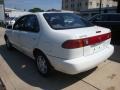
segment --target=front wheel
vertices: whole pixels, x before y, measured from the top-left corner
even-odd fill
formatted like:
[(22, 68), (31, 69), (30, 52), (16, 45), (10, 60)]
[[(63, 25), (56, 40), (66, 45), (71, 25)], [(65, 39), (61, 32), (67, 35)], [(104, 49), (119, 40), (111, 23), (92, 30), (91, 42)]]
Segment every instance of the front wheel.
[(48, 76), (49, 75), (51, 71), (51, 67), (50, 63), (49, 63), (47, 58), (42, 54), (38, 54), (40, 55), (37, 55), (36, 59), (37, 61), (37, 66), (39, 71), (42, 76)]
[(4, 41), (6, 41), (6, 46), (8, 49), (12, 49), (12, 45), (9, 40), (8, 38)]

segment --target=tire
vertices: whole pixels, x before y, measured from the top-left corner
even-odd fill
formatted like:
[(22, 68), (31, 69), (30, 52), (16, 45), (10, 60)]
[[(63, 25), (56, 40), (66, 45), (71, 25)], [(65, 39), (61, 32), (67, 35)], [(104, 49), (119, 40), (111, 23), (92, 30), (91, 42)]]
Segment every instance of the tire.
[(45, 77), (51, 74), (52, 68), (52, 67), (49, 62), (45, 55), (40, 53), (36, 56), (37, 67), (40, 74)]
[(7, 49), (10, 49), (8, 50), (12, 49), (12, 45), (7, 37), (6, 39), (5, 42), (6, 40), (6, 45)]

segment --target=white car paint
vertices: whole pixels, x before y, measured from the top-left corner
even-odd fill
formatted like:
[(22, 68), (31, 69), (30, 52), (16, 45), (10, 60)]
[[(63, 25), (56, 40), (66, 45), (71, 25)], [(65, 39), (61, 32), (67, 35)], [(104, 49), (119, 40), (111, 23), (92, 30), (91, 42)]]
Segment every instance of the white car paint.
[[(7, 29), (5, 34), (6, 34), (10, 41), (14, 46), (25, 54), (31, 57), (32, 58), (34, 58), (33, 54), (33, 50), (36, 48), (41, 50), (47, 57), (51, 64), (56, 70), (69, 74), (76, 74), (81, 72), (86, 71), (95, 67), (99, 64), (104, 61), (111, 56), (114, 50), (114, 48), (111, 44), (110, 46), (110, 38), (102, 42), (98, 43), (94, 45), (89, 45), (84, 47), (72, 49), (66, 49), (62, 47), (62, 45), (65, 41), (69, 40), (86, 38), (100, 35), (108, 33), (110, 33), (110, 30), (106, 28), (96, 26), (80, 28), (75, 29), (61, 30), (55, 30), (50, 27), (45, 19), (43, 15), (45, 13), (53, 13), (51, 12), (44, 12), (40, 13), (37, 13), (32, 15), (36, 15), (39, 23), (40, 28), (40, 31), (36, 33), (23, 31)], [(101, 31), (100, 33), (96, 33), (97, 31)], [(64, 13), (65, 12), (61, 12), (59, 13)], [(60, 12), (56, 12), (58, 13)]]

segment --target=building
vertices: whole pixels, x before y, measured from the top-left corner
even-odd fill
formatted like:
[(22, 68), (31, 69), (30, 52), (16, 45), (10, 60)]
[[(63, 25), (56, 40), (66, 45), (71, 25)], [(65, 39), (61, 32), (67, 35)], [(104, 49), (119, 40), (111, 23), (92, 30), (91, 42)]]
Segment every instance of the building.
[[(79, 13), (79, 15), (87, 19), (88, 19), (97, 14), (99, 14), (99, 8), (95, 8), (93, 9), (81, 10)], [(106, 7), (101, 9), (101, 13), (116, 13), (116, 9), (118, 8), (115, 7)]]
[[(95, 9), (100, 7), (100, 0), (62, 0), (62, 10), (67, 10), (74, 11), (78, 11), (91, 9)], [(102, 0), (102, 8), (109, 7), (113, 7), (117, 6), (117, 2), (116, 2), (113, 0)]]
[[(88, 19), (95, 15), (100, 13), (99, 11), (100, 5), (100, 0), (66, 0), (62, 0), (62, 10), (74, 11), (72, 12), (76, 13), (85, 18)], [(101, 0), (102, 1), (101, 6), (101, 13), (112, 13), (116, 13), (117, 2), (116, 2), (113, 0)]]

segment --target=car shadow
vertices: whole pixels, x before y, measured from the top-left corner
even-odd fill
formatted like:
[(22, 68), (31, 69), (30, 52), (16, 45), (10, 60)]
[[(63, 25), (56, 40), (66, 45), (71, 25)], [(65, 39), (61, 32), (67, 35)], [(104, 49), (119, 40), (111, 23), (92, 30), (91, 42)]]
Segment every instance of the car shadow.
[(116, 45), (120, 45), (120, 34), (119, 30), (116, 29), (116, 30), (114, 29), (113, 31), (115, 30), (116, 32), (113, 32), (112, 33), (112, 37), (111, 44)]
[(35, 61), (30, 58), (26, 56), (20, 52), (16, 50), (8, 51), (5, 45), (1, 45), (0, 48), (0, 53), (4, 59), (8, 64), (10, 67), (20, 79), (29, 84), (36, 87), (39, 87), (46, 90), (57, 90), (62, 89), (69, 86), (78, 81), (81, 80), (86, 77), (93, 72), (96, 68), (93, 69), (83, 73), (76, 75), (69, 75), (58, 72), (57, 71), (53, 72), (53, 74), (49, 77), (45, 78), (40, 75), (38, 71), (36, 66)]
[(109, 58), (109, 60), (114, 61), (120, 63), (120, 32), (118, 33), (114, 33), (114, 35), (111, 41), (111, 44), (114, 45), (114, 51), (113, 55)]
[(111, 41), (111, 44), (119, 46), (120, 44), (120, 39), (116, 39), (114, 37)]

